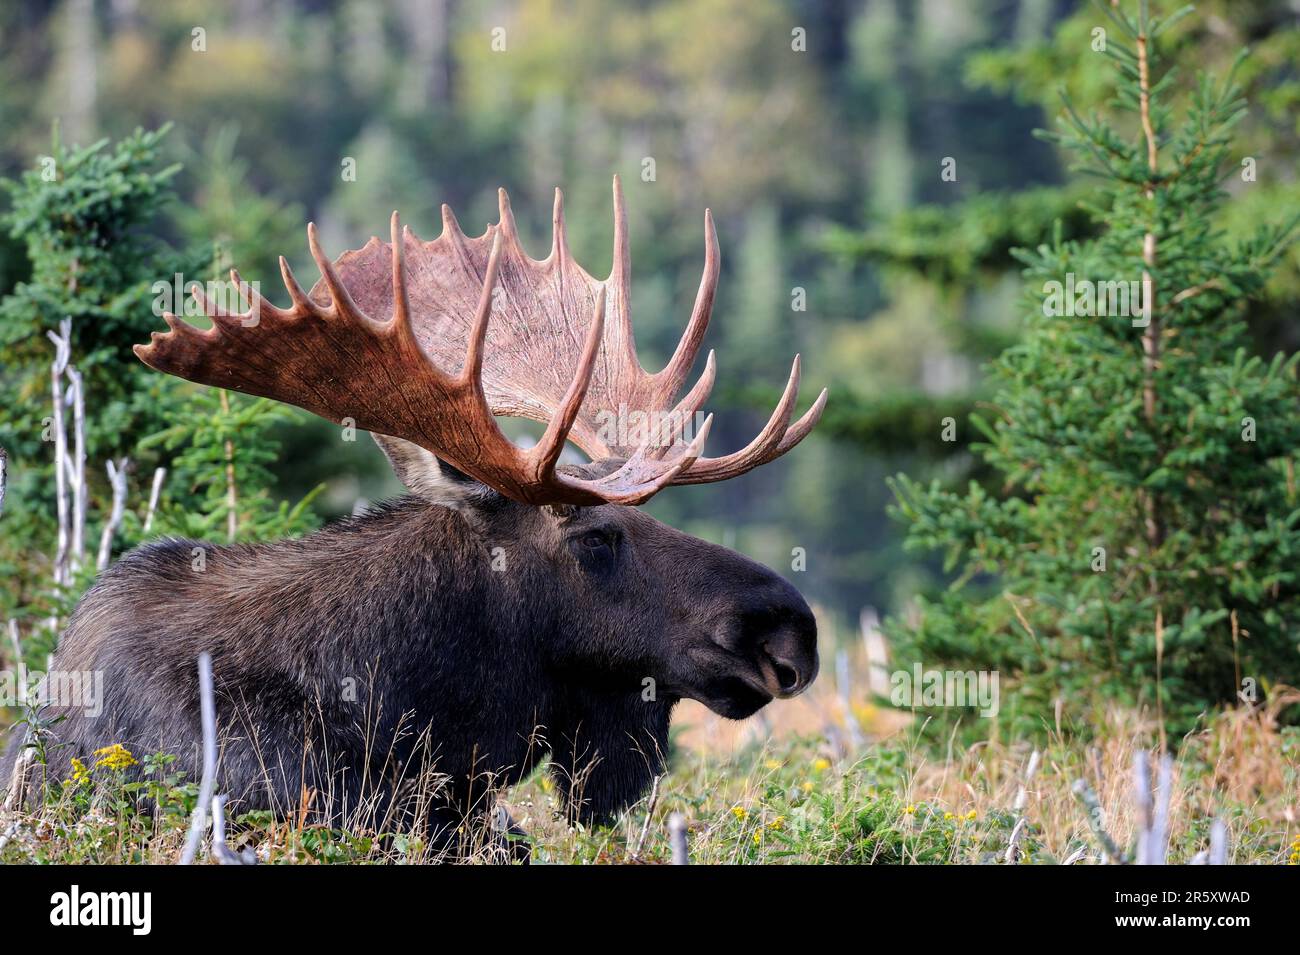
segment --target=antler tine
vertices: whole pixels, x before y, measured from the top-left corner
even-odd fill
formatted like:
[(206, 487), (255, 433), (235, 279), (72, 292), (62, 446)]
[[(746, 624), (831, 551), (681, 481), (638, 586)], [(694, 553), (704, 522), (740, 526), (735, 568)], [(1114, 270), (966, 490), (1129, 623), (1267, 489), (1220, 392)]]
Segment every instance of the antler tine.
[(788, 428), (776, 451), (768, 460), (772, 460), (784, 454), (804, 439), (821, 418), (828, 398), (828, 388), (823, 388), (815, 402), (799, 420)]
[(673, 412), (688, 415), (696, 413), (710, 395), (716, 379), (715, 351), (711, 348), (706, 357), (705, 368), (696, 384), (677, 405)]
[(285, 257), (281, 255), (278, 260), (283, 283), (290, 295), (293, 306), (293, 310), (300, 314), (314, 312), (316, 307), (294, 276)]
[(399, 213), (395, 210), (392, 214), (390, 222), (392, 269), (393, 307), (392, 327), (404, 334), (410, 333), (410, 309), (405, 267), (405, 238), (400, 226)]
[(471, 385), (479, 395), (483, 395), (482, 373), (484, 350), (488, 325), (490, 319), (503, 242), (503, 230), (497, 229), (494, 233), (492, 248), (488, 262), (476, 314), (469, 334), (467, 351), (461, 375), (462, 382)]
[(358, 307), (330, 261), (321, 248), (314, 222), (309, 222), (307, 229), (309, 248), (312, 256), (319, 268), (323, 279), (331, 297), (333, 312), (339, 316), (357, 320), (360, 324), (373, 331), (382, 326), (369, 317)]
[(721, 457), (702, 459), (690, 470), (677, 483), (709, 483), (740, 475), (774, 458), (779, 454), (780, 444), (787, 431), (796, 401), (801, 373), (801, 358), (797, 354), (793, 361), (789, 380), (781, 398), (765, 426), (749, 445), (739, 451)]
[(679, 479), (682, 474), (687, 472), (697, 461), (707, 440), (713, 421), (713, 415), (709, 414), (706, 418), (695, 438), (681, 457), (659, 477), (647, 483), (641, 491), (626, 495), (616, 503), (633, 504), (643, 503), (664, 488), (675, 483), (680, 483)]
[[(216, 332), (204, 332), (184, 321), (174, 314), (168, 311), (163, 313), (163, 319), (171, 331), (183, 337), (196, 341), (204, 341), (211, 337)], [(163, 337), (165, 333), (151, 332), (151, 343)], [(142, 349), (149, 347), (137, 344), (132, 347), (138, 356)]]
[(553, 208), (553, 236), (551, 254), (552, 260), (562, 260), (568, 255), (567, 233), (563, 209), (563, 196), (561, 190), (556, 187)]
[(241, 323), (245, 316), (228, 312), (225, 308), (210, 302), (200, 283), (196, 282), (189, 287), (190, 294), (204, 315), (211, 319), (217, 328), (227, 328)]
[(511, 206), (509, 196), (503, 187), (498, 189), (499, 223), (500, 230), (505, 233), (506, 239), (518, 242), (518, 232)]
[(441, 213), (444, 235), (463, 236), (464, 234), (454, 213), (448, 204), (443, 203), (441, 207)]
[(257, 320), (253, 324), (257, 323), (264, 314), (269, 314), (275, 318), (280, 319), (284, 318), (286, 313), (270, 303), (252, 286), (244, 282), (237, 269), (233, 268), (230, 271), (230, 279), (237, 289), (241, 297), (249, 307), (250, 311), (248, 315), (253, 317)]
[(725, 458), (703, 460), (677, 480), (677, 484), (692, 484), (711, 483), (729, 479), (782, 456), (804, 439), (820, 419), (828, 398), (828, 389), (824, 388), (808, 411), (794, 424), (788, 428), (775, 448), (760, 459), (738, 465), (728, 461), (737, 455), (730, 455)]
[(720, 272), (720, 257), (716, 231), (710, 209), (705, 210), (705, 264), (691, 317), (670, 361), (655, 377), (666, 402), (672, 400), (686, 378), (702, 344), (710, 319)]
[(700, 378), (683, 399), (675, 406), (670, 415), (671, 431), (651, 453), (654, 458), (663, 458), (666, 454), (679, 440), (687, 420), (693, 417), (708, 398), (716, 379), (716, 366), (714, 350), (710, 349), (706, 359), (705, 368)]
[(651, 471), (649, 477), (637, 477), (646, 469), (645, 446), (641, 448), (617, 470), (602, 478), (587, 480), (561, 474), (555, 475), (561, 486), (595, 496), (609, 504), (632, 505), (641, 504), (669, 485), (683, 482), (680, 477), (697, 461), (711, 430), (714, 415), (710, 414), (705, 420), (695, 438), (681, 457), (659, 471)]
[(630, 250), (628, 234), (626, 205), (620, 177), (616, 174), (613, 179), (614, 219), (614, 244), (612, 270), (608, 282), (613, 288), (617, 335), (622, 341), (623, 351), (622, 360), (639, 370), (634, 334), (631, 322), (630, 293)]
[[(628, 243), (627, 218), (626, 205), (619, 175), (615, 174), (613, 180), (614, 224), (614, 245), (611, 280), (617, 279), (625, 284), (630, 276), (630, 251)], [(622, 293), (627, 290), (616, 285), (616, 293)]]
[(566, 394), (559, 408), (548, 424), (538, 444), (528, 453), (534, 460), (538, 476), (545, 476), (551, 474), (563, 450), (565, 441), (573, 425), (588, 389), (599, 350), (602, 342), (605, 317), (606, 290), (603, 285), (598, 292), (594, 306), (591, 325), (579, 364)]

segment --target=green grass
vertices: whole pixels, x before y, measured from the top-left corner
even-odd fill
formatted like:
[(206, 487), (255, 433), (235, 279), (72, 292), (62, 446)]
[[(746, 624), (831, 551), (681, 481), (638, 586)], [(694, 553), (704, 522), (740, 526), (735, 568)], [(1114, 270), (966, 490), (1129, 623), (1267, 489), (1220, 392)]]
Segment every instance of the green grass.
[[(1033, 745), (986, 740), (960, 749), (925, 739), (915, 727), (867, 745), (856, 757), (837, 756), (821, 736), (789, 738), (724, 753), (680, 748), (652, 803), (645, 798), (610, 827), (587, 829), (566, 824), (556, 805), (554, 785), (540, 771), (502, 797), (517, 822), (529, 833), (534, 864), (666, 863), (670, 858), (666, 819), (674, 811), (686, 816), (691, 859), (698, 863), (945, 864), (1006, 863), (1008, 843), (1020, 814), (1015, 809), (1022, 785), (1025, 825), (1015, 858), (1016, 864), (1093, 863), (1103, 861), (1100, 846), (1072, 784), (1082, 777), (1095, 789), (1104, 812), (1103, 827), (1121, 848), (1132, 845), (1135, 824), (1130, 769), (1135, 749), (1152, 746), (1158, 734), (1131, 714), (1113, 713), (1085, 741), (1057, 734), (1041, 743), (1040, 769), (1026, 784), (1023, 776)], [(1178, 746), (1171, 814), (1169, 861), (1183, 864), (1207, 846), (1212, 820), (1223, 818), (1230, 830), (1230, 861), (1242, 864), (1299, 864), (1300, 729), (1279, 726), (1270, 710), (1242, 709), (1220, 713)], [(168, 756), (141, 756), (143, 778), (126, 782), (120, 753), (107, 752), (75, 779), (48, 786), (42, 805), (0, 818), (0, 863), (167, 863), (177, 858), (197, 795), (196, 780), (185, 779)], [(254, 848), (263, 861), (281, 864), (434, 862), (425, 833), (349, 831), (312, 824), (309, 815), (287, 821), (259, 811), (232, 819), (230, 843)], [(467, 834), (471, 861), (498, 861), (481, 834)]]

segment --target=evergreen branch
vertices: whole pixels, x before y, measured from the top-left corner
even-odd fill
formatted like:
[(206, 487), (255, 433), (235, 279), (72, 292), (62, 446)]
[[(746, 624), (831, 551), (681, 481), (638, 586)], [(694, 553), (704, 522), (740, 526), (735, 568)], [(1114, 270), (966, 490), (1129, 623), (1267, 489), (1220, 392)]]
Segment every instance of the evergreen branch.
[(1222, 282), (1217, 279), (1212, 279), (1194, 286), (1184, 289), (1172, 297), (1171, 304), (1176, 305), (1181, 303), (1204, 292), (1222, 288)]

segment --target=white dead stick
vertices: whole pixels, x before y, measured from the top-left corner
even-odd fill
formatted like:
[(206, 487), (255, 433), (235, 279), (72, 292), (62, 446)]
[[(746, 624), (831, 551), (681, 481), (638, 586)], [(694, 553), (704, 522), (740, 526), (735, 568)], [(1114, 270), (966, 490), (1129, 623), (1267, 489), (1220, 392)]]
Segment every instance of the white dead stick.
[(1169, 754), (1163, 755), (1158, 766), (1156, 790), (1151, 789), (1149, 754), (1144, 750), (1138, 750), (1134, 756), (1133, 770), (1134, 798), (1138, 813), (1138, 829), (1134, 863), (1141, 865), (1162, 865), (1166, 863), (1168, 845), (1169, 813), (1173, 784), (1173, 760)]
[(862, 731), (852, 705), (852, 684), (851, 661), (847, 649), (841, 647), (836, 654), (836, 686), (847, 732), (849, 749), (855, 753), (860, 750), (863, 744)]
[(244, 851), (237, 853), (227, 845), (225, 828), (227, 795), (222, 794), (213, 797), (213, 857), (220, 865), (254, 865), (258, 863), (256, 852), (252, 847), (245, 847)]
[(210, 654), (205, 651), (199, 657), (200, 706), (203, 741), (203, 763), (199, 797), (180, 863), (184, 865), (192, 864), (196, 857), (203, 833), (207, 827), (206, 812), (211, 807), (212, 843), (212, 856), (220, 865), (245, 865), (258, 863), (255, 852), (249, 849), (242, 853), (236, 853), (226, 844), (225, 819), (226, 795), (214, 795), (217, 760), (217, 739), (214, 692)]
[(1141, 865), (1151, 864), (1151, 854), (1150, 838), (1153, 821), (1154, 805), (1150, 782), (1149, 754), (1144, 750), (1138, 749), (1134, 755), (1132, 773), (1134, 792), (1134, 802), (1137, 812), (1137, 837), (1135, 851), (1135, 864)]
[(1212, 826), (1210, 836), (1209, 865), (1226, 865), (1228, 858), (1228, 831), (1226, 823), (1221, 819), (1216, 819)]
[(887, 642), (884, 635), (881, 631), (879, 614), (874, 607), (865, 606), (860, 611), (859, 620), (860, 632), (866, 658), (868, 678), (868, 692), (874, 697), (887, 697), (890, 693), (889, 655)]
[(122, 522), (127, 491), (127, 466), (130, 460), (124, 456), (115, 464), (110, 460), (105, 464), (112, 489), (112, 502), (110, 515), (102, 531), (96, 566), (99, 572), (107, 568), (110, 556), (113, 537)]
[(640, 858), (657, 803), (662, 775), (656, 775), (653, 780), (651, 793), (648, 800), (645, 820), (641, 829), (635, 849), (631, 855), (635, 860)]
[(1023, 816), (1017, 819), (1010, 837), (1008, 841), (1008, 845), (1004, 857), (1005, 864), (1014, 864), (1018, 857), (1018, 844), (1027, 825), (1027, 820)]
[(20, 829), (20, 820), (14, 820), (0, 835), (0, 851), (2, 851), (8, 843), (16, 836)]
[(672, 865), (689, 865), (689, 860), (686, 831), (687, 827), (684, 815), (679, 812), (672, 812), (668, 819), (668, 826), (672, 851)]
[(833, 755), (833, 761), (837, 763), (842, 762), (849, 753), (844, 738), (844, 734), (836, 723), (830, 717), (825, 717), (823, 733), (828, 747)]
[(212, 840), (213, 857), (220, 864), (240, 864), (240, 860), (233, 853), (226, 844), (225, 831), (225, 806), (227, 798), (225, 795), (217, 795), (213, 797), (212, 810), (212, 827), (213, 833)]
[(1019, 788), (1013, 807), (1017, 813), (1021, 813), (1026, 805), (1028, 796), (1028, 787), (1036, 774), (1041, 761), (1041, 753), (1036, 748), (1031, 754), (1022, 782)]
[(47, 337), (55, 344), (56, 354), (51, 366), (52, 412), (51, 422), (55, 447), (55, 464), (57, 528), (57, 547), (54, 565), (54, 582), (58, 587), (65, 583), (69, 546), (69, 508), (67, 488), (68, 473), (66, 435), (64, 423), (64, 397), (62, 380), (70, 355), (70, 341), (71, 323), (69, 318), (60, 323), (61, 336), (47, 331)]
[(10, 617), (8, 621), (8, 631), (14, 659), (14, 664), (17, 680), (17, 699), (20, 706), (25, 705), (27, 697), (27, 682), (18, 621)]
[(24, 745), (18, 757), (15, 761), (11, 776), (7, 795), (2, 809), (6, 813), (14, 811), (22, 802), (25, 797), (27, 767), (33, 762), (36, 747), (25, 745), (31, 742), (31, 728), (29, 727), (24, 738)]
[[(32, 728), (29, 726), (24, 735), (24, 745), (14, 763), (6, 797), (3, 806), (3, 811), (7, 813), (15, 810), (22, 802), (25, 797), (27, 770), (34, 758), (35, 748), (26, 744), (32, 741)], [(8, 622), (9, 635), (15, 659), (15, 665), (18, 681), (18, 700), (20, 704), (26, 704), (28, 679), (24, 663), (18, 621), (11, 618)], [(11, 827), (9, 838), (17, 830)], [(9, 839), (0, 840), (0, 846)]]
[(7, 487), (7, 472), (8, 458), (7, 451), (0, 445), (0, 515), (3, 515), (3, 510)]
[(71, 457), (64, 456), (69, 472), (69, 482), (72, 499), (70, 555), (71, 566), (74, 571), (80, 568), (85, 556), (86, 503), (88, 495), (86, 472), (85, 426), (85, 410), (82, 375), (70, 362), (65, 373), (69, 381), (67, 402), (73, 407), (73, 445)]
[(1036, 773), (1040, 764), (1041, 756), (1040, 752), (1035, 748), (1032, 752), (1016, 796), (1013, 808), (1018, 818), (1008, 842), (1004, 858), (1005, 863), (1012, 864), (1016, 862), (1019, 853), (1018, 844), (1027, 824), (1024, 811), (1028, 798), (1028, 787)]
[(1173, 785), (1173, 757), (1167, 753), (1162, 756), (1158, 770), (1156, 805), (1151, 831), (1148, 840), (1149, 865), (1166, 865), (1168, 848), (1169, 816)]
[(158, 467), (154, 473), (150, 495), (145, 520), (143, 526), (143, 533), (148, 534), (151, 528), (157, 508), (160, 494), (167, 472), (166, 467)]
[(1123, 861), (1123, 854), (1105, 828), (1105, 816), (1104, 811), (1096, 794), (1085, 779), (1077, 779), (1072, 787), (1074, 793), (1084, 805), (1090, 827), (1102, 848), (1102, 858), (1103, 864), (1109, 860)]
[(217, 761), (215, 706), (210, 653), (205, 651), (198, 657), (198, 664), (203, 752), (202, 771), (199, 796), (193, 813), (191, 826), (180, 861), (183, 866), (193, 864), (204, 832), (207, 827), (207, 812), (212, 803)]

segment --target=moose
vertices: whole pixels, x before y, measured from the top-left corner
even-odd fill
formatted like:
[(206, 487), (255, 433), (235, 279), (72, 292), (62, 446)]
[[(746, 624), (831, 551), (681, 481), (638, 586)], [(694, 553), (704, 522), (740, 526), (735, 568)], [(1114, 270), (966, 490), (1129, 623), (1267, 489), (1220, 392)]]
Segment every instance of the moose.
[[(799, 356), (771, 418), (747, 447), (721, 457), (701, 456), (713, 417), (688, 434), (716, 378), (712, 351), (696, 384), (678, 401), (709, 324), (720, 268), (716, 231), (706, 210), (704, 271), (689, 322), (667, 366), (648, 374), (637, 359), (629, 306), (630, 263), (625, 202), (614, 178), (614, 263), (607, 281), (597, 281), (574, 261), (567, 246), (561, 192), (555, 192), (551, 254), (540, 262), (524, 254), (505, 190), (499, 191), (499, 221), (478, 238), (467, 236), (444, 204), (442, 235), (426, 243), (392, 217), (390, 243), (377, 239), (330, 262), (310, 224), (307, 241), (322, 278), (306, 293), (280, 258), (289, 308), (274, 307), (231, 271), (248, 312), (227, 311), (193, 290), (212, 326), (204, 331), (167, 313), (168, 328), (134, 351), (149, 367), (195, 382), (275, 399), (371, 432), (410, 494), (296, 540), (223, 546), (169, 538), (140, 547), (104, 572), (75, 609), (52, 664), (56, 670), (104, 674), (99, 716), (65, 707), (52, 731), (64, 761), (119, 742), (135, 753), (171, 752), (192, 779), (198, 774), (199, 702), (195, 660), (205, 650), (211, 657), (222, 736), (218, 785), (235, 806), (342, 819), (366, 808), (381, 827), (396, 818), (419, 818), (447, 839), (546, 758), (572, 820), (605, 821), (642, 796), (665, 763), (671, 712), (682, 698), (696, 699), (724, 718), (741, 719), (809, 687), (818, 671), (815, 618), (795, 586), (753, 560), (668, 527), (634, 508), (665, 487), (733, 479), (787, 452), (811, 431), (826, 404), (826, 392), (793, 424), (800, 374)], [(609, 413), (631, 409), (667, 422), (656, 434), (635, 428), (635, 445), (608, 425)], [(534, 446), (522, 448), (502, 434), (495, 416), (527, 417), (546, 426)], [(591, 462), (560, 463), (567, 441)], [(438, 779), (434, 796), (420, 781)]]

